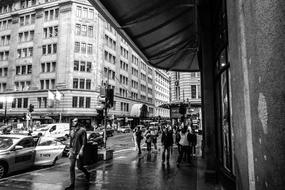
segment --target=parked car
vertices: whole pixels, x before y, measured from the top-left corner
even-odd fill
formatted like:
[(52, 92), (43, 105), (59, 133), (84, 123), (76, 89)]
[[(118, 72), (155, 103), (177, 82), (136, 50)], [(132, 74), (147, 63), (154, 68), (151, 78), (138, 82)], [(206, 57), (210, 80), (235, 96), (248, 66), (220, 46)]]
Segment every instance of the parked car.
[(7, 174), (16, 171), (26, 169), (35, 165), (44, 165), (55, 164), (57, 160), (61, 157), (63, 150), (65, 146), (59, 142), (56, 142), (53, 138), (46, 139), (42, 137), (36, 140), (31, 136), (19, 135), (0, 135), (0, 178), (4, 177)]
[[(87, 142), (92, 142), (93, 144), (93, 142), (97, 143), (98, 147), (98, 148), (103, 147), (104, 143), (104, 140), (103, 135), (100, 134), (100, 133), (93, 131), (87, 131)], [(63, 156), (67, 156), (70, 149), (70, 138), (67, 139), (61, 142), (65, 145), (65, 147), (63, 152)]]
[(131, 132), (131, 128), (128, 126), (119, 126), (117, 129), (118, 132), (127, 133)]
[(40, 128), (34, 130), (32, 134), (33, 136), (35, 135), (48, 137), (52, 137), (59, 138), (64, 137), (68, 138), (69, 135), (70, 125), (69, 123), (56, 123), (52, 124), (48, 124), (47, 126)]
[[(107, 126), (106, 131), (107, 137), (110, 137), (114, 135), (114, 129), (113, 129), (109, 126)], [(101, 134), (103, 132), (104, 134), (104, 127), (105, 126), (101, 127), (100, 126), (99, 131), (101, 131)]]

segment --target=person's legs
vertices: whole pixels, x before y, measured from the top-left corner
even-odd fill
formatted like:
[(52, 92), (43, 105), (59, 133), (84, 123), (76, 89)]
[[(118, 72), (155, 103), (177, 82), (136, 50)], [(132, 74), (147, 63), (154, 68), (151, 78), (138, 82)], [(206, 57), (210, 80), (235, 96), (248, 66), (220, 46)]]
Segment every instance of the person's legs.
[(70, 155), (69, 157), (70, 161), (70, 169), (69, 167), (70, 171), (70, 186), (69, 186), (64, 189), (69, 190), (74, 189), (75, 183), (75, 165), (76, 159), (74, 155)]
[(172, 148), (168, 147), (166, 148), (167, 152), (167, 163), (169, 163), (170, 153), (170, 149)]
[(165, 159), (165, 154), (166, 148), (167, 147), (163, 146), (162, 158), (162, 162), (164, 165)]
[(136, 143), (139, 151), (138, 153), (141, 154), (141, 142), (140, 141), (136, 141), (138, 142)]
[(147, 145), (147, 150), (150, 151), (151, 151), (151, 142), (148, 142)]
[(90, 176), (90, 174), (87, 170), (83, 165), (84, 165), (83, 157), (80, 156), (78, 160), (77, 161), (77, 168), (81, 170), (85, 175), (87, 180), (89, 180)]

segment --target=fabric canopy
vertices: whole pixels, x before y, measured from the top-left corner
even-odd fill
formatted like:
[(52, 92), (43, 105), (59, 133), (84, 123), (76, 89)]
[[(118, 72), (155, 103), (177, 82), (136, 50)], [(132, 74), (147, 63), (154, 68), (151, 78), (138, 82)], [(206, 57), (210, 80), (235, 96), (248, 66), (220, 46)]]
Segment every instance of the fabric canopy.
[(140, 55), (148, 64), (157, 68), (174, 71), (199, 71), (197, 55), (198, 44), (196, 16), (197, 15), (196, 10), (195, 0), (170, 0), (168, 1), (162, 0), (89, 0), (92, 5), (102, 14), (129, 43)]

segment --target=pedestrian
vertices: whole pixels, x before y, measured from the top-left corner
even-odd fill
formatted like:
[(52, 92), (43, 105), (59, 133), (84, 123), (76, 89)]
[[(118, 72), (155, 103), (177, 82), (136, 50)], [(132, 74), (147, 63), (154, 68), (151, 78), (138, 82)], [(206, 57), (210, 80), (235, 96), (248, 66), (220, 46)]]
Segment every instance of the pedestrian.
[(151, 145), (152, 141), (151, 134), (149, 127), (148, 127), (144, 135), (146, 139), (145, 144), (146, 142), (147, 147), (147, 151), (150, 152), (151, 150)]
[(189, 133), (187, 129), (187, 126), (186, 126), (184, 127), (183, 127), (179, 134), (180, 134), (180, 138), (179, 145), (181, 146), (181, 150), (180, 150), (177, 162), (177, 167), (179, 167), (183, 157), (187, 154), (187, 150), (189, 145)]
[(169, 127), (165, 127), (163, 130), (161, 138), (161, 142), (163, 147), (162, 158), (162, 163), (164, 166), (165, 158), (165, 153), (167, 154), (166, 157), (167, 164), (169, 165), (169, 160), (170, 154), (173, 144), (173, 136), (172, 131)]
[(142, 127), (138, 126), (136, 132), (135, 131), (136, 141), (137, 147), (139, 151), (138, 154), (141, 154), (141, 142), (143, 139), (142, 130), (141, 132), (141, 128)]
[(70, 178), (71, 184), (64, 190), (70, 190), (74, 189), (75, 185), (75, 165), (77, 161), (77, 166), (85, 175), (87, 181), (89, 181), (90, 177), (90, 173), (88, 172), (86, 168), (83, 167), (84, 151), (84, 147), (86, 146), (87, 138), (86, 130), (78, 124), (78, 118), (74, 118), (72, 121), (70, 133), (70, 149), (69, 153), (70, 165)]
[(154, 146), (154, 149), (157, 150), (157, 144), (158, 132), (158, 128), (157, 130), (156, 126), (153, 126), (151, 130), (151, 140)]

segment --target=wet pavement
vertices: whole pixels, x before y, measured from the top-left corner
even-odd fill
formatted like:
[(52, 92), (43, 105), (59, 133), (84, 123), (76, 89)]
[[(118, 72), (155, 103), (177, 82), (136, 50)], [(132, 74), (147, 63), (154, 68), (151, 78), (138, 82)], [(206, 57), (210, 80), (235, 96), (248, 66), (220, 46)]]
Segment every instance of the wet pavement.
[[(158, 151), (153, 150), (151, 153), (147, 153), (145, 145), (143, 142), (143, 153), (138, 155), (131, 140), (132, 136), (129, 134), (122, 134), (109, 139), (110, 144), (115, 151), (113, 159), (105, 162), (101, 161), (92, 166), (88, 166), (91, 173), (91, 178), (89, 183), (85, 181), (85, 177), (83, 173), (77, 170), (76, 185), (75, 190), (99, 190), (103, 189), (110, 190), (135, 190), (133, 189), (142, 190), (182, 190), (186, 189), (193, 190), (214, 190), (218, 189), (214, 185), (205, 183), (204, 174), (205, 167), (203, 161), (200, 157), (193, 160), (192, 165), (186, 163), (182, 163), (179, 169), (176, 165), (177, 155), (178, 157), (177, 149), (174, 149), (170, 159), (170, 164), (163, 166), (161, 163), (161, 151), (160, 138), (158, 142)], [(20, 173), (0, 180), (0, 190), (62, 190), (69, 185), (69, 159), (63, 158), (56, 166), (44, 168), (39, 170), (33, 170), (26, 173)], [(197, 150), (198, 155), (202, 155), (199, 152), (199, 144)]]
[[(115, 153), (114, 158), (108, 162), (100, 161), (88, 169), (92, 173), (90, 182), (88, 184), (85, 180), (84, 174), (77, 170), (76, 185), (76, 190), (95, 190), (99, 189), (114, 190), (122, 189), (127, 190), (141, 190), (145, 189), (154, 190), (158, 189), (167, 190), (179, 190), (185, 189), (194, 190), (198, 189), (205, 190), (217, 189), (213, 185), (205, 183), (203, 176), (203, 163), (200, 158), (194, 160), (192, 165), (182, 163), (179, 169), (176, 165), (177, 150), (174, 150), (169, 165), (162, 166), (161, 161), (161, 151), (154, 151), (149, 154), (145, 151), (139, 156), (136, 151), (132, 150)], [(69, 183), (69, 163), (64, 163), (52, 167), (14, 176), (0, 180), (0, 190), (21, 190), (25, 189), (30, 190), (63, 190)]]

